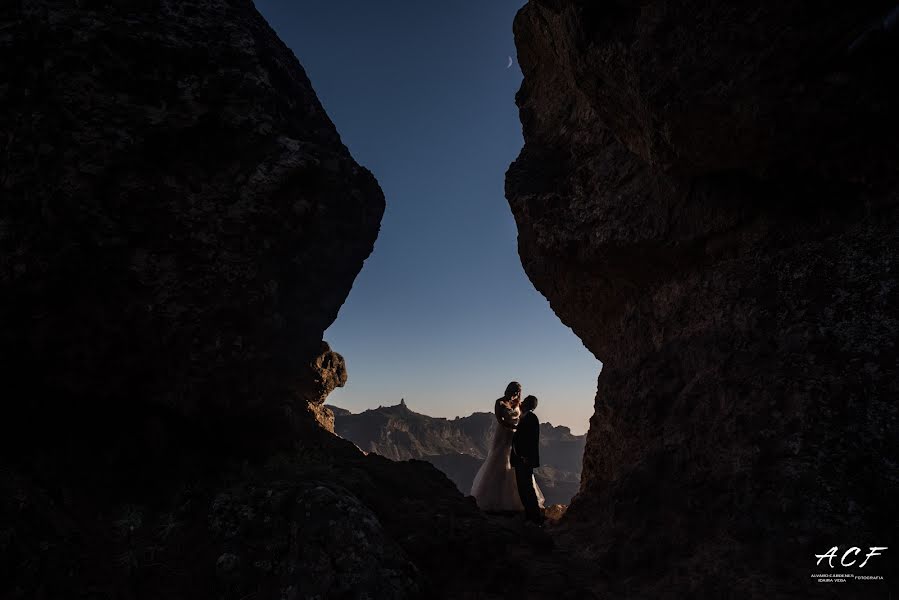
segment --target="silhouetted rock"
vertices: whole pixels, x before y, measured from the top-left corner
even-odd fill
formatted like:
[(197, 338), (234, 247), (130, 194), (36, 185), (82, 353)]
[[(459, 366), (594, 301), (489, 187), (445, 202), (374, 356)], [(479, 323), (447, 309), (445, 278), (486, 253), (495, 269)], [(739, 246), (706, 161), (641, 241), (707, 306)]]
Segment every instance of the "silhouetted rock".
[[(398, 405), (368, 410), (358, 414), (330, 406), (336, 417), (335, 430), (337, 434), (352, 442), (364, 451), (377, 453), (393, 460), (421, 459), (430, 462), (446, 474), (463, 494), (468, 495), (475, 476), (487, 454), (497, 421), (493, 413), (475, 413), (470, 416), (451, 420), (432, 417), (411, 411), (402, 400)], [(541, 423), (541, 460), (543, 465), (535, 474), (548, 503), (567, 504), (578, 490), (585, 437), (573, 435), (567, 427)]]
[(410, 598), (473, 594), (497, 577), (512, 537), (492, 525), (440, 472), (425, 462), (397, 463), (363, 453), (325, 430), (331, 416), (321, 402), (347, 378), (343, 360), (322, 342), (322, 333), (335, 317), (378, 234), (385, 199), (371, 174), (352, 160), (294, 56), (277, 38), (248, 0), (156, 0), (143, 2), (17, 2), (0, 7), (0, 12), (0, 92), (0, 363), (4, 367), (0, 483), (0, 598)]
[[(272, 597), (280, 593), (301, 597), (394, 598), (413, 598), (421, 595), (425, 584), (416, 568), (384, 530), (376, 515), (347, 490), (328, 483), (307, 481), (294, 484), (274, 484), (261, 489), (247, 486), (217, 494), (209, 508), (208, 525), (214, 540), (227, 549), (215, 562), (221, 592), (232, 597), (242, 597), (261, 582), (278, 581), (279, 587), (266, 590), (266, 595)], [(257, 548), (267, 548), (269, 552), (260, 552)]]
[[(883, 38), (886, 48), (849, 54), (849, 44), (894, 3), (828, 4), (798, 0), (753, 5), (719, 1), (588, 2), (583, 0), (531, 0), (515, 18), (515, 38), (524, 81), (517, 97), (526, 145), (507, 173), (506, 193), (519, 230), (519, 251), (525, 271), (559, 316), (603, 363), (585, 454), (582, 489), (562, 521), (589, 548), (621, 594), (631, 597), (733, 597), (828, 594), (833, 591), (810, 581), (815, 555), (835, 545), (893, 539), (899, 533), (893, 507), (899, 502), (897, 340), (899, 336), (897, 185), (899, 181), (899, 81), (893, 77), (896, 37)], [(875, 584), (865, 588), (870, 596), (885, 592)]]
[(494, 597), (554, 584), (560, 562), (546, 557), (539, 579), (509, 578), (508, 573), (532, 551), (515, 535), (490, 521), (433, 466), (423, 461), (396, 462), (370, 455), (325, 430), (333, 417), (322, 401), (347, 379), (343, 360), (322, 341), (377, 235), (385, 200), (372, 175), (353, 161), (321, 106), (296, 58), (276, 37), (248, 0), (156, 0), (135, 2), (24, 2), (0, 7), (0, 86), (0, 362), (4, 368), (0, 446), (0, 598), (92, 598), (245, 599), (473, 597), (490, 588)]
[(0, 129), (3, 133), (0, 295), (0, 360), (8, 370), (6, 398), (26, 399), (7, 404), (4, 438), (17, 433), (19, 453), (48, 445), (74, 450), (88, 437), (108, 462), (147, 453), (179, 453), (186, 442), (225, 449), (257, 445), (261, 438), (284, 445), (307, 420), (306, 405), (321, 399), (296, 393), (309, 383), (304, 367), (319, 354), (323, 331), (335, 318), (378, 233), (385, 200), (373, 176), (352, 159), (314, 93), (302, 67), (248, 1), (189, 0), (184, 2), (113, 3), (94, 10), (89, 3), (22, 3), (2, 10), (2, 53), (20, 58), (1, 65)]
[(89, 597), (101, 590), (112, 597), (128, 595), (138, 598), (220, 598), (236, 600), (255, 594), (263, 598), (467, 597), (498, 581), (514, 564), (509, 551), (521, 553), (519, 537), (486, 519), (471, 498), (463, 498), (451, 482), (431, 465), (421, 461), (394, 462), (374, 454), (366, 456), (345, 441), (329, 434), (320, 443), (299, 446), (296, 452), (275, 454), (262, 464), (233, 465), (210, 476), (186, 480), (154, 481), (161, 489), (133, 494), (126, 503), (110, 497), (108, 489), (85, 490), (35, 482), (35, 478), (4, 471), (0, 480), (0, 566), (9, 576), (0, 581), (3, 598), (70, 597), (77, 592)]

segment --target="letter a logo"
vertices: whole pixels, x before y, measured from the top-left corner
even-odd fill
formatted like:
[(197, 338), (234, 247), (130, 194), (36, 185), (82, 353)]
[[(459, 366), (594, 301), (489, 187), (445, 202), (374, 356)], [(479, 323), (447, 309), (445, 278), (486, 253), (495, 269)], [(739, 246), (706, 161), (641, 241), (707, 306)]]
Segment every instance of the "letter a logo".
[(829, 558), (829, 564), (830, 568), (833, 568), (833, 559), (835, 558), (839, 548), (835, 546), (830, 549), (827, 553), (820, 555), (815, 555), (818, 559), (816, 565), (820, 565), (822, 559)]

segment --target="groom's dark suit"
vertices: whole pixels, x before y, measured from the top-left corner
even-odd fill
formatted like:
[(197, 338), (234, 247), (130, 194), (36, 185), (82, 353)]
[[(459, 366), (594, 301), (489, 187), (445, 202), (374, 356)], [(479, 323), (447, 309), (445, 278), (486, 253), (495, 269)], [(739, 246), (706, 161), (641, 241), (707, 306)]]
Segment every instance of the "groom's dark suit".
[(534, 487), (533, 480), (533, 470), (539, 466), (539, 420), (533, 412), (527, 411), (523, 415), (513, 436), (510, 461), (516, 472), (517, 485), (520, 498), (525, 508), (527, 518), (533, 522), (542, 523), (543, 519)]

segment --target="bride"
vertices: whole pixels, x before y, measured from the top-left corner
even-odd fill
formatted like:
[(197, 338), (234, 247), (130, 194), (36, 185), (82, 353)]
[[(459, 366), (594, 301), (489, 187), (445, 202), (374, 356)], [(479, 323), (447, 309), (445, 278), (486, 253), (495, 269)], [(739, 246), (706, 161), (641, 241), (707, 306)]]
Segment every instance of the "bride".
[[(510, 464), (510, 457), (514, 432), (521, 414), (520, 405), (522, 386), (516, 382), (511, 382), (507, 387), (503, 397), (495, 401), (495, 413), (498, 423), (494, 431), (488, 455), (474, 479), (471, 494), (476, 500), (479, 508), (486, 512), (524, 512), (524, 507), (518, 494), (515, 471)], [(540, 507), (544, 507), (544, 498), (536, 482), (532, 479)]]

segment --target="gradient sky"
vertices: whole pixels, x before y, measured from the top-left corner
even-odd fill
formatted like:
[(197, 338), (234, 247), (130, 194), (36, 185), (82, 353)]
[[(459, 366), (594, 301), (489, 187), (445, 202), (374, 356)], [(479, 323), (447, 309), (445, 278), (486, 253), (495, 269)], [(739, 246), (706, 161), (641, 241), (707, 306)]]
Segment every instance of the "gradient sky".
[(573, 333), (561, 323), (524, 274), (517, 253), (516, 228), (503, 191), (504, 173), (523, 143), (514, 97), (522, 78), (517, 62), (507, 69), (508, 58), (516, 59), (511, 22), (523, 0), (378, 1), (358, 0), (256, 0), (256, 6), (303, 64), (319, 97), (355, 159), (374, 173), (386, 195), (387, 207), (378, 241), (325, 340), (346, 359), (350, 381), (330, 396), (329, 402), (356, 412), (405, 399), (412, 411), (450, 418), (490, 410), (510, 380), (517, 380), (541, 401), (537, 413), (543, 421), (570, 426), (575, 433), (585, 433), (592, 410), (600, 364)]

